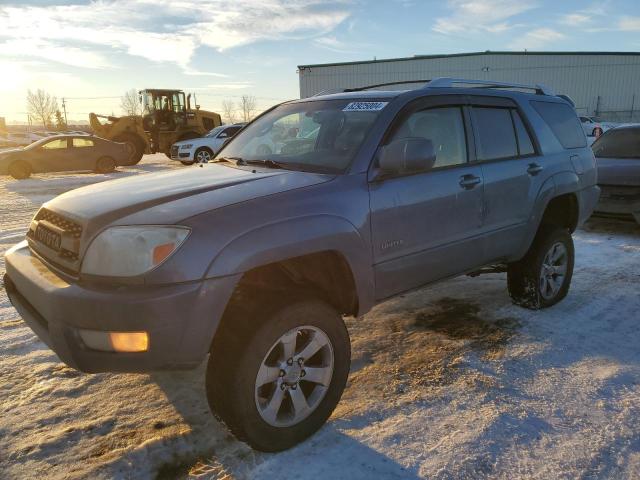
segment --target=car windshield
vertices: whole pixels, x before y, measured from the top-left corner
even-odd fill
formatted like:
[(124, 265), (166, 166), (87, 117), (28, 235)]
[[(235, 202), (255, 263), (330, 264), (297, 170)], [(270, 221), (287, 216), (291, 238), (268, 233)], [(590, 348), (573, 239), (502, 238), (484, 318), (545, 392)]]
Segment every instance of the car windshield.
[(25, 150), (29, 150), (37, 148), (50, 141), (56, 137), (54, 136), (48, 136), (44, 138), (43, 138), (32, 143), (25, 147), (24, 146)]
[(331, 173), (340, 173), (348, 167), (373, 123), (387, 103), (381, 101), (317, 100), (313, 101), (281, 105), (257, 119), (234, 137), (232, 141), (218, 154), (217, 160), (234, 160), (238, 162), (259, 163), (270, 167)]
[(608, 131), (593, 143), (592, 147), (594, 154), (597, 158), (640, 158), (640, 128), (621, 128)]
[(225, 127), (217, 127), (213, 129), (206, 134), (205, 137), (210, 138), (210, 137), (214, 137)]

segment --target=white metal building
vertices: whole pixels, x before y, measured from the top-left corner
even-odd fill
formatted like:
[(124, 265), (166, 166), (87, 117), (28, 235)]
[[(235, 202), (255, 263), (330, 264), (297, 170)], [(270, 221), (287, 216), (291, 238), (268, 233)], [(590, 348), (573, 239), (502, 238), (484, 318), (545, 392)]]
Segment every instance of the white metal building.
[[(569, 95), (574, 101), (580, 114), (593, 115), (602, 120), (615, 121), (640, 121), (640, 52), (485, 52), (444, 55), (430, 55), (378, 60), (314, 65), (302, 65), (298, 67), (301, 99), (322, 91), (407, 80), (419, 80), (440, 77), (453, 77), (533, 84), (540, 83), (547, 85), (557, 92)], [(416, 85), (404, 85), (397, 88), (416, 88)]]

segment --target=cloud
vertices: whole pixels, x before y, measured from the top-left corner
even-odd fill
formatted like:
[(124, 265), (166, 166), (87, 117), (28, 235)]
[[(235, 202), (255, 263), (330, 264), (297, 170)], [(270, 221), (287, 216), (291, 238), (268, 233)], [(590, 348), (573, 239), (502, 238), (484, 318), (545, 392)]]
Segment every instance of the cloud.
[(591, 16), (583, 13), (574, 13), (570, 14), (566, 14), (560, 19), (560, 23), (565, 25), (576, 26), (585, 24), (591, 22)]
[(364, 46), (363, 44), (348, 43), (344, 41), (340, 40), (336, 36), (327, 35), (314, 39), (313, 42), (315, 45), (328, 50), (339, 53), (357, 53), (358, 49)]
[(618, 28), (623, 31), (640, 31), (640, 17), (636, 17), (628, 16), (629, 17), (624, 17), (619, 20), (618, 24)]
[(454, 13), (449, 16), (437, 18), (433, 30), (439, 33), (448, 34), (453, 34), (472, 31), (472, 32), (483, 31), (494, 33), (499, 33), (514, 27), (508, 20), (537, 6), (531, 2), (514, 2), (510, 0), (448, 0), (447, 5)]
[[(327, 34), (350, 15), (350, 3), (346, 0), (335, 0), (328, 2), (320, 0), (222, 0), (211, 2), (196, 0), (132, 0), (125, 2), (114, 0), (99, 0), (86, 4), (47, 6), (0, 6), (0, 37), (11, 39), (2, 43), (0, 55), (17, 57), (24, 55), (92, 68), (101, 68), (109, 64), (98, 51), (106, 50), (144, 58), (156, 62), (173, 62), (186, 70), (196, 49), (202, 46), (211, 47), (221, 51), (266, 39), (311, 38)], [(30, 47), (24, 51), (14, 48), (10, 41), (17, 41)], [(35, 45), (45, 46), (44, 50), (31, 47)]]
[(516, 40), (510, 47), (516, 50), (531, 49), (538, 49), (550, 43), (561, 40), (565, 38), (564, 34), (550, 28), (538, 28), (528, 32)]

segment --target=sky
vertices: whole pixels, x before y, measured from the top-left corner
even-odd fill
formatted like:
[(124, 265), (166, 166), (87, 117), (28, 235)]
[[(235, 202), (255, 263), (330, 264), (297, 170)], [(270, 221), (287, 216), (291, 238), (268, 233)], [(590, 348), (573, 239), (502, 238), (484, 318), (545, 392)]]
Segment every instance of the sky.
[(383, 1), (361, 0), (97, 0), (93, 1), (29, 0), (0, 0), (0, 116), (11, 122), (26, 121), (26, 90), (44, 89), (66, 103), (69, 120), (86, 120), (88, 113), (121, 114), (119, 96), (133, 88), (178, 88), (194, 93), (203, 109), (220, 111), (223, 99), (237, 101), (241, 95), (255, 95), (260, 110), (287, 99), (299, 97), (297, 65), (490, 50), (640, 51), (640, 2), (636, 0), (565, 1), (535, 0), (391, 0)]

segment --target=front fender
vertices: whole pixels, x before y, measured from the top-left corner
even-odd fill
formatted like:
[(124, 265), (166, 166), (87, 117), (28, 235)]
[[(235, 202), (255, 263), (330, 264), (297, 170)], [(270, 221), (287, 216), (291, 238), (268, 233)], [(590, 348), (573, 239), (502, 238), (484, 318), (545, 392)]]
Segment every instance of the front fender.
[(308, 254), (326, 251), (335, 251), (342, 255), (350, 267), (356, 287), (359, 305), (359, 314), (366, 312), (374, 305), (374, 278), (371, 260), (371, 249), (356, 227), (346, 219), (332, 215), (325, 214), (292, 218), (264, 225), (244, 233), (227, 243), (219, 252), (209, 266), (207, 277), (215, 277), (239, 274), (260, 266)]

